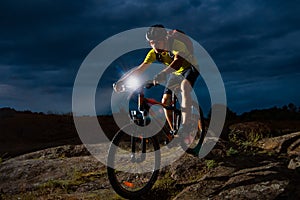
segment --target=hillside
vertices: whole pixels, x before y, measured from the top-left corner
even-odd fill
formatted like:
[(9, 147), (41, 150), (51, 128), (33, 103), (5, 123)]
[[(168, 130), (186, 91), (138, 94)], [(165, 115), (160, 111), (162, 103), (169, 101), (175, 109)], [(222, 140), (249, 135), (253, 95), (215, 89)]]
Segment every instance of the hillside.
[[(82, 144), (75, 128), (72, 115), (45, 114), (43, 113), (34, 113), (30, 111), (19, 111), (9, 108), (0, 108), (0, 157), (5, 159), (42, 149), (64, 145)], [(298, 131), (300, 131), (300, 113), (296, 106), (289, 104), (288, 106), (284, 106), (281, 108), (273, 108), (262, 110), (256, 110), (238, 115), (228, 109), (227, 113), (227, 117), (223, 131), (221, 135), (221, 139), (229, 140), (230, 134), (233, 130), (235, 125), (241, 123), (260, 124), (255, 131), (262, 132), (261, 138), (262, 137), (278, 136)], [(98, 120), (105, 133), (111, 138), (117, 132), (118, 128), (113, 120), (112, 116), (99, 116)], [(255, 126), (250, 125), (250, 133)], [(262, 130), (256, 130), (262, 128)]]
[[(34, 151), (63, 145), (82, 144), (78, 135), (71, 115), (60, 115), (54, 114), (34, 113), (27, 111), (20, 112), (9, 108), (2, 108), (0, 111), (0, 157), (5, 159), (20, 155)], [(105, 132), (113, 134), (118, 130), (111, 116), (100, 116), (99, 121), (102, 125)]]
[[(180, 159), (171, 165), (161, 170), (159, 179), (149, 194), (145, 194), (144, 199), (259, 199), (300, 199), (299, 187), (300, 183), (300, 131), (300, 120), (298, 111), (284, 108), (263, 110), (257, 110), (239, 115), (229, 112), (221, 138), (211, 153), (203, 159), (199, 159), (187, 154), (183, 155)], [(21, 112), (8, 108), (2, 108), (0, 114), (0, 199), (122, 199), (113, 190), (108, 181), (106, 173), (106, 167), (91, 156), (81, 143), (74, 126), (72, 116), (37, 113), (33, 113), (29, 111)], [(117, 129), (111, 116), (99, 116), (99, 121), (111, 138)]]

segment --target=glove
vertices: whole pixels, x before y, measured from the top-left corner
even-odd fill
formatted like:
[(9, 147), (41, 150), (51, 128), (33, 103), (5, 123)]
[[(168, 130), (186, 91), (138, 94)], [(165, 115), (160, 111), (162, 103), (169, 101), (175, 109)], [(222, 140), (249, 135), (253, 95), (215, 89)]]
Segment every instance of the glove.
[(122, 92), (124, 83), (122, 82), (124, 81), (121, 81), (117, 82), (113, 84), (113, 88), (115, 91), (116, 92)]
[(156, 75), (155, 74), (154, 81), (160, 83), (166, 80), (167, 74), (167, 73), (163, 71), (161, 72)]

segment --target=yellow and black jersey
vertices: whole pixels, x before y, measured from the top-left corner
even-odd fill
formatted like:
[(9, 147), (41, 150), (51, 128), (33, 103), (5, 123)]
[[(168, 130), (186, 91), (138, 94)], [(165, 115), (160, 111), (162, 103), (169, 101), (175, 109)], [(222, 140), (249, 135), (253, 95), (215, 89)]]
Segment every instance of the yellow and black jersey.
[(188, 50), (185, 44), (182, 42), (178, 40), (174, 39), (171, 44), (169, 49), (172, 50), (168, 52), (164, 52), (157, 54), (155, 53), (154, 49), (151, 49), (146, 56), (144, 60), (144, 63), (149, 64), (158, 61), (168, 66), (173, 62), (174, 58), (175, 55), (179, 55), (180, 57), (184, 58), (184, 61), (178, 70), (175, 71), (174, 74), (179, 75), (187, 68), (192, 66), (190, 65), (197, 66), (197, 63), (194, 57)]

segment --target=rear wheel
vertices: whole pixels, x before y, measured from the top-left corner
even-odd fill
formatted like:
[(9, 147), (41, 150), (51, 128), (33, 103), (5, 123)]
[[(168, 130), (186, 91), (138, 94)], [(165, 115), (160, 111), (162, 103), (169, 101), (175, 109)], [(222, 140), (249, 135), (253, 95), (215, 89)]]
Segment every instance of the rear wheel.
[(107, 169), (109, 181), (114, 189), (120, 196), (131, 199), (132, 198), (137, 198), (146, 193), (151, 189), (157, 179), (159, 171), (160, 161), (159, 143), (156, 137), (151, 137), (145, 138), (141, 135), (134, 133), (131, 136), (120, 130), (113, 139), (111, 146), (109, 150), (108, 159), (108, 165)]

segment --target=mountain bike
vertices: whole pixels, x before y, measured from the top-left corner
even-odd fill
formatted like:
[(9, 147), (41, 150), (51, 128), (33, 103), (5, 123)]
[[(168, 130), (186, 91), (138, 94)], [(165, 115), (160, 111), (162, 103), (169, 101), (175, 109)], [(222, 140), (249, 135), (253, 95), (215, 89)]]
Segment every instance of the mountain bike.
[(159, 105), (168, 110), (172, 110), (172, 122), (173, 130), (170, 131), (170, 127), (164, 125), (160, 132), (164, 135), (166, 140), (162, 140), (165, 145), (170, 145), (170, 149), (174, 146), (179, 146), (185, 151), (196, 156), (199, 152), (205, 136), (205, 125), (202, 111), (196, 102), (192, 102), (192, 123), (196, 125), (196, 129), (187, 133), (181, 133), (176, 135), (181, 123), (181, 112), (175, 90), (173, 90), (171, 105), (166, 105), (151, 98), (146, 98), (144, 94), (144, 89), (149, 89), (154, 86), (153, 81), (148, 81), (139, 88), (137, 89), (138, 99), (138, 106), (137, 110), (132, 110), (129, 114), (132, 122), (120, 129), (113, 138), (108, 154), (107, 167), (108, 178), (113, 188), (120, 196), (131, 199), (138, 198), (145, 194), (152, 188), (158, 177), (161, 161), (160, 143), (158, 135), (150, 135), (145, 132), (143, 128), (148, 126), (151, 122), (156, 123), (162, 126), (160, 120), (154, 120), (149, 117), (151, 111), (150, 108), (154, 105)]

